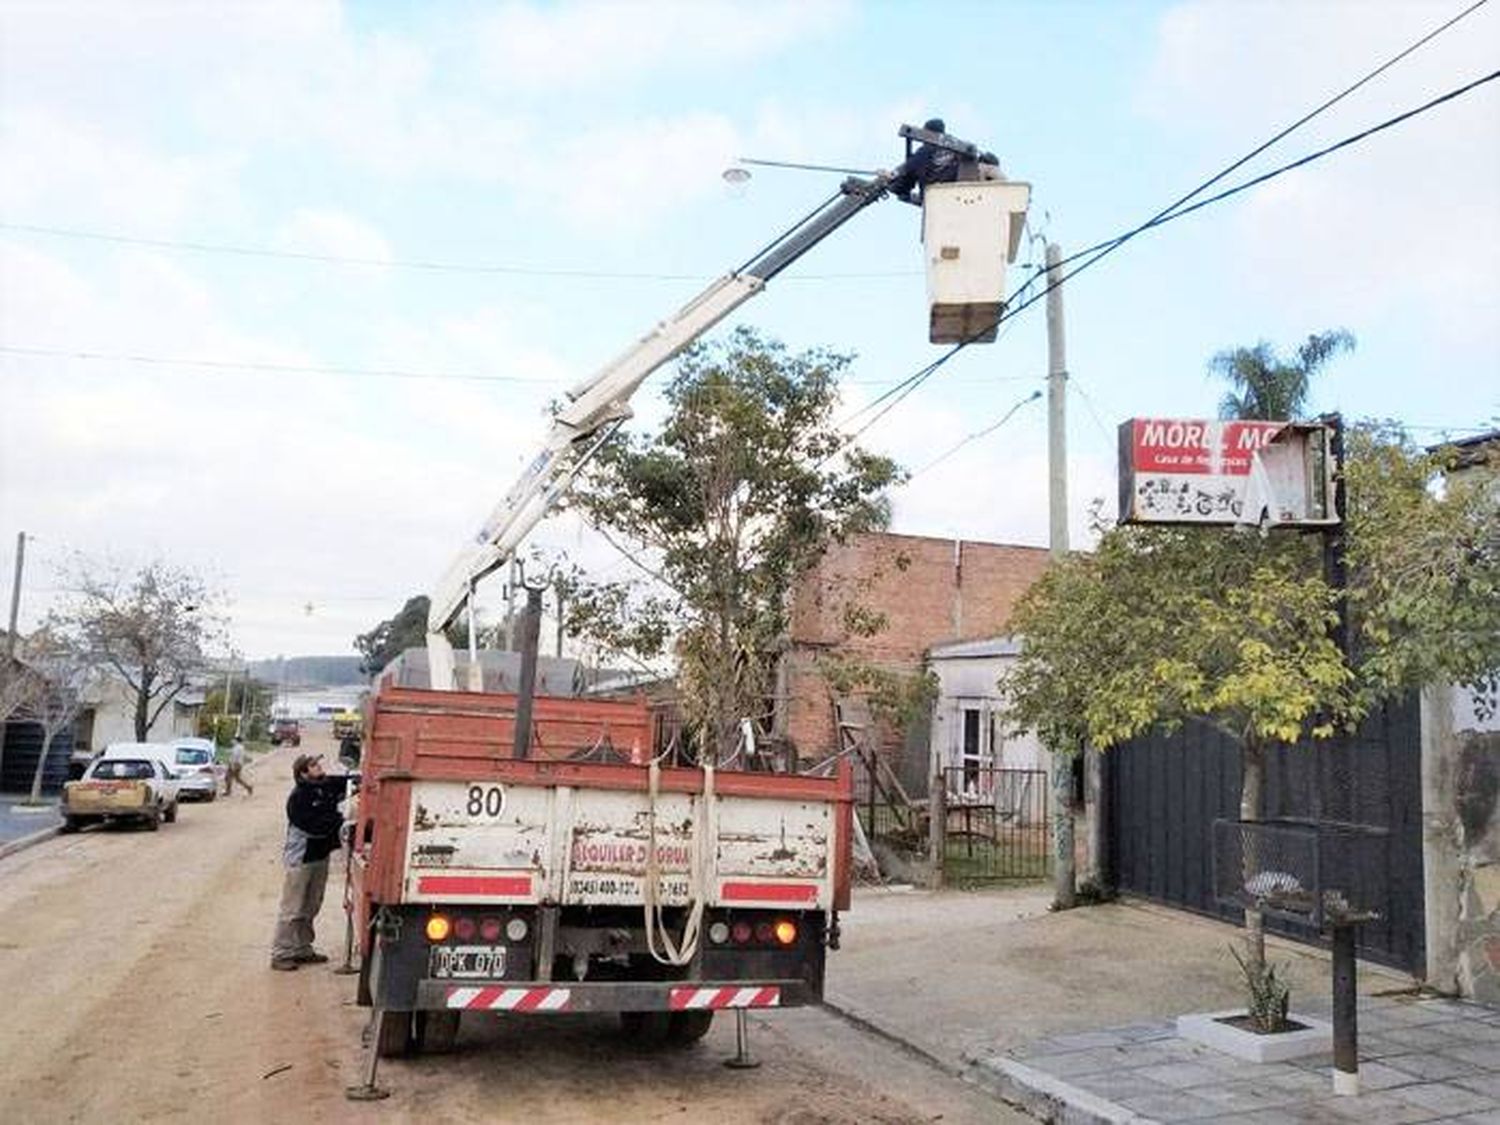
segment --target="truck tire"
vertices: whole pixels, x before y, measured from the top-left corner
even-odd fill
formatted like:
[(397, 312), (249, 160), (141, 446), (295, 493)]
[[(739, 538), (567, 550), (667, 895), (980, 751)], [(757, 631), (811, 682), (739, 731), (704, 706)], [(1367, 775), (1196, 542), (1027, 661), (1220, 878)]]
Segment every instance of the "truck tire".
[(175, 823), (177, 819), (178, 809), (178, 804), (175, 800), (171, 805), (168, 806), (163, 815), (163, 820), (167, 823)]
[(413, 1013), (406, 1011), (385, 1010), (381, 1015), (378, 1031), (377, 1054), (382, 1058), (403, 1057), (410, 1053), (413, 1043)]
[(60, 832), (69, 834), (79, 832), (84, 824), (83, 818), (71, 816), (65, 816), (63, 824), (60, 828)]
[(145, 819), (145, 826), (146, 830), (154, 832), (159, 830), (162, 818), (162, 812), (159, 808), (153, 810)]
[(452, 1051), (463, 1013), (459, 1011), (420, 1011), (416, 1013), (414, 1038), (417, 1052), (425, 1054), (445, 1054)]
[(700, 1041), (708, 1032), (713, 1022), (714, 1012), (710, 1010), (672, 1011), (669, 1018), (666, 1040), (672, 1046), (684, 1047)]

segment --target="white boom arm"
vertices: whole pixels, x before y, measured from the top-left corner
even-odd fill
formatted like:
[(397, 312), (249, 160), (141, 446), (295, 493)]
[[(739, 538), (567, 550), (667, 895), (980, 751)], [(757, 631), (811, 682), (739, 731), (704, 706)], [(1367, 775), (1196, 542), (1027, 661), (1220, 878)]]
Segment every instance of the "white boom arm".
[(431, 598), (427, 643), (431, 685), (434, 689), (452, 690), (455, 669), (453, 651), (444, 631), (463, 608), (475, 582), (504, 564), (535, 525), (541, 521), (603, 438), (630, 415), (629, 399), (650, 374), (765, 286), (759, 277), (730, 274), (723, 277), (592, 378), (569, 391), (570, 403), (557, 414), (543, 449), (485, 521), (470, 544), (454, 559)]
[[(431, 598), (427, 640), (432, 688), (451, 691), (454, 685), (454, 654), (444, 632), (472, 596), (474, 584), (510, 559), (526, 535), (541, 520), (602, 441), (630, 414), (629, 399), (649, 375), (764, 287), (777, 274), (860, 211), (893, 191), (904, 192), (927, 173), (923, 155), (944, 148), (968, 163), (994, 161), (969, 144), (941, 134), (904, 126), (900, 133), (907, 138), (907, 161), (893, 173), (879, 172), (869, 179), (846, 179), (835, 198), (794, 226), (741, 268), (721, 278), (596, 375), (569, 392), (569, 404), (557, 415), (544, 447), (449, 568)], [(470, 669), (470, 689), (480, 689), (477, 665)], [(911, 145), (919, 140), (924, 146), (914, 158)]]

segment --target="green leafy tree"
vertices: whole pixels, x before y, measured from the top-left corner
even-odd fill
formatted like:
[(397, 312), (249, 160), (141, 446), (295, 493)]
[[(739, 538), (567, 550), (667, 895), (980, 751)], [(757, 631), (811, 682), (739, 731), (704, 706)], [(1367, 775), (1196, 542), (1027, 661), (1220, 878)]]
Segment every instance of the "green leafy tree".
[(818, 349), (790, 355), (783, 346), (742, 327), (722, 343), (686, 350), (665, 392), (669, 413), (658, 432), (633, 439), (618, 435), (603, 447), (575, 488), (572, 504), (603, 530), (644, 546), (653, 583), (590, 582), (575, 572), (566, 589), (569, 628), (640, 661), (675, 655), (686, 719), (721, 758), (732, 752), (742, 718), (764, 716), (778, 652), (785, 639), (792, 585), (835, 538), (888, 523), (887, 488), (902, 478), (895, 463), (847, 444), (833, 423), (838, 378), (851, 358)]
[(1283, 357), (1264, 340), (1249, 348), (1242, 347), (1220, 352), (1209, 361), (1210, 373), (1226, 381), (1231, 388), (1220, 402), (1220, 417), (1230, 419), (1290, 420), (1304, 413), (1313, 378), (1337, 353), (1354, 349), (1355, 338), (1342, 328), (1311, 335), (1290, 357)]
[[(426, 595), (418, 595), (409, 598), (393, 616), (380, 622), (367, 632), (355, 637), (353, 645), (361, 655), (360, 671), (366, 675), (376, 675), (407, 648), (425, 648), (430, 600)], [(462, 618), (445, 630), (449, 641), (456, 647), (466, 647), (468, 642), (466, 618)]]
[[(1005, 681), (1016, 725), (1037, 730), (1048, 744), (1108, 748), (1159, 725), (1170, 728), (1193, 716), (1214, 724), (1240, 744), (1244, 766), (1240, 815), (1249, 821), (1261, 817), (1264, 749), (1271, 744), (1331, 736), (1392, 697), (1439, 680), (1493, 692), (1500, 656), (1500, 500), (1494, 490), (1456, 482), (1441, 491), (1430, 487), (1445, 458), (1418, 450), (1387, 426), (1353, 430), (1346, 463), (1351, 651), (1346, 658), (1331, 639), (1336, 596), (1323, 580), (1319, 552), (1307, 537), (1272, 533), (1267, 537), (1191, 527), (1120, 526), (1103, 530), (1095, 553), (1074, 556), (1054, 568), (1022, 598), (1011, 624), (1026, 639), (1023, 653)], [(1250, 917), (1252, 944), (1258, 937), (1258, 918)]]

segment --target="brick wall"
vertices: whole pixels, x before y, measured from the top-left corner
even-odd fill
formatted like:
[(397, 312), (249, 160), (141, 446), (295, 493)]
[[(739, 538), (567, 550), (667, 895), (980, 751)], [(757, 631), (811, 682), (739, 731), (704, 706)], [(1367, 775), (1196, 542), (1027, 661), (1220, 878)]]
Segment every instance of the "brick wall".
[[(1049, 553), (1043, 548), (872, 532), (832, 546), (818, 565), (798, 585), (793, 601), (790, 655), (785, 668), (786, 731), (805, 756), (837, 748), (829, 692), (815, 664), (818, 652), (832, 650), (847, 652), (894, 670), (917, 671), (926, 650), (934, 644), (1002, 635), (1017, 599), (1045, 570)], [(850, 636), (844, 626), (844, 607), (852, 602), (885, 615), (886, 627), (872, 637)]]

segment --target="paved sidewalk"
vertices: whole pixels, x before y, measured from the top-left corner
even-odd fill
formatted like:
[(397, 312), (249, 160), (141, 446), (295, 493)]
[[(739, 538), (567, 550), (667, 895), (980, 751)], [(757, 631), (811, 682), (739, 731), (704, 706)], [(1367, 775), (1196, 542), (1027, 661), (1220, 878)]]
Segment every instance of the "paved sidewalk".
[[(1291, 1063), (1251, 1064), (1175, 1036), (1177, 1015), (1232, 1009), (1244, 1003), (1239, 971), (1228, 950), (1241, 931), (1223, 923), (1133, 900), (1053, 914), (1047, 911), (1050, 889), (1034, 885), (980, 892), (860, 891), (844, 921), (844, 948), (829, 958), (827, 1005), (1046, 1119), (1066, 1122), (1209, 1121), (1226, 1125), (1301, 1122), (1385, 1125), (1441, 1120), (1500, 1125), (1500, 1010), (1419, 995), (1411, 976), (1364, 962), (1359, 963), (1361, 1095), (1334, 1097), (1329, 1055)], [(1270, 938), (1267, 952), (1292, 985), (1292, 1011), (1328, 1020), (1331, 1008), (1329, 955), (1316, 948)]]
[[(1336, 1097), (1331, 1088), (1331, 1057), (1326, 1054), (1283, 1063), (1255, 1064), (1176, 1037), (1172, 1022), (1150, 1022), (1050, 1037), (1000, 1053), (973, 1057), (977, 1079), (1040, 1116), (1073, 1122), (1190, 1121), (1229, 1125), (1260, 1125), (1273, 1122), (1384, 1125), (1437, 1121), (1500, 1125), (1500, 1011), (1447, 999), (1373, 998), (1360, 1000), (1360, 1095)], [(1329, 1018), (1324, 1004), (1303, 1005), (1307, 1015)]]
[(0, 797), (0, 847), (39, 832), (56, 828), (61, 822), (55, 797), (43, 798), (48, 802), (45, 810), (33, 811), (19, 809), (25, 796), (8, 794)]

